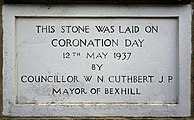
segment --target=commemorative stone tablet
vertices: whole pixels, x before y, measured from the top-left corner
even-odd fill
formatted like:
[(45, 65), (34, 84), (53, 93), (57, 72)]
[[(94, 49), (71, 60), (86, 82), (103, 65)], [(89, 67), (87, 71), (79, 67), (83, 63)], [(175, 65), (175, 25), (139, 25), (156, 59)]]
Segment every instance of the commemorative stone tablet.
[(3, 5), (3, 27), (4, 31), (3, 42), (4, 59), (3, 80), (3, 114), (11, 116), (131, 116), (135, 117), (139, 116), (186, 116), (190, 115), (190, 74), (191, 34), (191, 14), (191, 5), (162, 6), (124, 5), (56, 5)]

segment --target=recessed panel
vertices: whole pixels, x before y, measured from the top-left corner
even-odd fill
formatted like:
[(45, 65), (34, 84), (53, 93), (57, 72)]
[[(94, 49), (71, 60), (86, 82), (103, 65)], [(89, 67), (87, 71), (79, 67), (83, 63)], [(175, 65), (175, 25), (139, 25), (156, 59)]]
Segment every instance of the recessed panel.
[(177, 18), (121, 18), (117, 17), (111, 18), (86, 18), (16, 18), (16, 55), (17, 65), (17, 101), (19, 104), (32, 103), (80, 103), (167, 103), (177, 103), (178, 91), (178, 75), (177, 71), (178, 59), (178, 52), (177, 48), (178, 44), (178, 22)]

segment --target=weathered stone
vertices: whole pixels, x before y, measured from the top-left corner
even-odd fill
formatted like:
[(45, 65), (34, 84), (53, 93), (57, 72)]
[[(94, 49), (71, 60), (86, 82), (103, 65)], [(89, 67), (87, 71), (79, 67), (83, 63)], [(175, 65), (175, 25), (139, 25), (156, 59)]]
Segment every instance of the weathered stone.
[(154, 4), (187, 4), (191, 2), (191, 0), (4, 0), (4, 3), (9, 4), (22, 3), (26, 4), (25, 3), (29, 4), (30, 3), (34, 4), (35, 3), (50, 3), (54, 4), (65, 3), (123, 3), (138, 4), (151, 4), (149, 3)]

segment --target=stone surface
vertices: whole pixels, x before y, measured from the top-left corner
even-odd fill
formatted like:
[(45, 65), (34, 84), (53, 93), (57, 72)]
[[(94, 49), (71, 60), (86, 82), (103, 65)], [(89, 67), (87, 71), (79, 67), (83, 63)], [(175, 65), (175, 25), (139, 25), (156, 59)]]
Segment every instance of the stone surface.
[[(4, 88), (4, 115), (16, 116), (133, 116), (137, 117), (146, 116), (188, 116), (190, 113), (190, 64), (191, 60), (190, 56), (191, 52), (189, 39), (191, 39), (190, 31), (190, 6), (186, 5), (174, 7), (172, 6), (164, 7), (166, 6), (143, 6), (139, 5), (133, 6), (117, 6), (111, 5), (107, 7), (106, 5), (97, 6), (71, 5), (67, 6), (61, 5), (57, 6), (43, 5), (26, 6), (18, 5), (4, 5), (4, 49)], [(157, 84), (159, 77), (154, 82), (155, 86), (135, 85), (139, 88), (143, 89), (145, 97), (141, 96), (136, 98), (116, 97), (113, 94), (111, 100), (109, 100), (110, 96), (100, 95), (70, 96), (54, 97), (48, 92), (51, 87), (58, 87), (58, 85), (50, 84), (38, 84), (25, 81), (31, 81), (35, 75), (60, 75), (64, 73), (67, 75), (82, 76), (85, 74), (96, 76), (100, 74), (106, 77), (111, 74), (116, 74), (120, 75), (126, 72), (136, 74), (158, 74), (154, 76), (165, 76), (171, 80), (172, 77), (175, 81), (166, 85)], [(73, 38), (74, 37), (84, 37), (91, 39), (96, 36), (106, 37), (118, 37), (120, 45), (121, 37), (129, 37), (124, 35), (120, 36), (119, 33), (101, 33), (95, 32), (94, 24), (110, 26), (111, 25), (119, 27), (118, 21), (123, 20), (121, 27), (125, 27), (130, 23), (136, 24), (142, 32), (131, 33), (130, 36), (134, 41), (138, 37), (146, 37), (141, 39), (146, 39), (145, 46), (137, 42), (133, 42), (135, 49), (131, 49), (131, 53), (139, 56), (131, 57), (133, 65), (130, 65), (130, 61), (115, 61), (120, 59), (120, 55), (108, 57), (107, 60), (94, 60), (97, 58), (91, 60), (85, 59), (82, 55), (94, 51), (95, 53), (107, 51), (108, 53), (121, 52), (128, 50), (121, 47), (109, 49), (101, 47), (99, 48), (93, 48), (89, 50), (85, 48), (69, 48), (57, 47), (64, 44), (63, 41), (58, 44), (58, 38), (65, 37)], [(84, 33), (69, 33), (61, 27), (64, 24), (73, 24), (89, 26), (93, 32), (87, 33), (87, 29)], [(94, 85), (95, 89), (97, 85), (103, 89), (112, 85), (105, 83), (96, 84), (96, 83), (89, 84), (85, 82), (75, 83), (77, 84), (60, 85), (60, 87), (81, 87), (89, 89)], [(145, 28), (148, 24), (154, 26), (154, 33), (158, 30), (156, 26), (158, 25), (160, 29), (158, 34), (152, 33), (150, 38), (148, 31), (145, 34)], [(104, 71), (99, 71), (91, 67), (94, 63), (98, 64), (99, 61), (105, 65)], [(64, 57), (64, 53), (76, 51), (81, 53), (81, 58), (78, 59), (73, 57), (80, 57), (77, 54), (69, 59), (66, 53)], [(112, 86), (121, 88), (126, 84), (115, 84)], [(147, 87), (156, 93), (147, 93)], [(114, 18), (112, 21), (107, 19), (103, 21), (103, 18)], [(159, 95), (154, 98), (148, 95)], [(157, 44), (150, 47), (151, 43)], [(71, 65), (71, 69), (65, 64)], [(69, 100), (63, 101), (65, 98), (69, 98)], [(77, 80), (77, 76), (72, 78)], [(172, 91), (166, 93), (165, 90)], [(156, 92), (159, 88), (160, 93)], [(131, 66), (130, 70), (127, 66)], [(85, 10), (89, 11), (86, 14)], [(154, 62), (154, 65), (149, 63)]]
[[(65, 104), (70, 103), (100, 103), (104, 104), (117, 103), (134, 103), (157, 104), (168, 103), (170, 104), (177, 103), (178, 93), (177, 84), (178, 78), (177, 67), (178, 61), (176, 41), (178, 34), (173, 32), (178, 30), (178, 19), (174, 18), (121, 18), (117, 17), (113, 18), (88, 18), (84, 17), (78, 18), (60, 18), (16, 18), (16, 26), (17, 66), (17, 76), (18, 86), (17, 99), (18, 103), (25, 104), (40, 103), (38, 104), (53, 103), (61, 103)], [(27, 90), (31, 92), (26, 93)]]
[(21, 3), (26, 4), (33, 3), (31, 4), (40, 3), (52, 3), (56, 4), (63, 3), (123, 3), (138, 4), (187, 4), (191, 2), (191, 0), (4, 0), (4, 3), (8, 4), (12, 4)]
[[(133, 118), (127, 117), (129, 118), (123, 117), (125, 118), (121, 117), (82, 117), (80, 118), (74, 117), (74, 119), (106, 119), (104, 120), (109, 119), (115, 119), (119, 120), (117, 119), (132, 120), (193, 120), (194, 118), (194, 117), (192, 117), (194, 112), (192, 111), (191, 115), (192, 113), (191, 117), (177, 118), (167, 117), (169, 118), (164, 117), (166, 118), (155, 118), (151, 117), (137, 118)], [(43, 120), (47, 119), (51, 120), (56, 119), (54, 120), (59, 119), (68, 119), (72, 120), (72, 117), (52, 117), (54, 116), (50, 117), (38, 117), (40, 118), (34, 117), (8, 117), (2, 116), (2, 113), (0, 119), (5, 120), (28, 120), (26, 119), (34, 120), (38, 120), (36, 119)], [(2, 93), (1, 91), (0, 94), (1, 92), (1, 97), (0, 101), (1, 105), (0, 105), (1, 107), (0, 108), (2, 112)], [(0, 61), (1, 68), (2, 70), (2, 60), (3, 62), (2, 53), (1, 55), (1, 63)], [(1, 19), (0, 25), (2, 24), (1, 15), (0, 16), (0, 21)], [(194, 63), (193, 65), (194, 61), (191, 66), (193, 68), (194, 68)], [(2, 84), (2, 75), (0, 78), (1, 78), (1, 82), (0, 83)], [(2, 86), (1, 84), (0, 90), (2, 91)], [(2, 6), (2, 1), (0, 1), (1, 4), (0, 7)], [(2, 44), (1, 45), (0, 43), (1, 47), (1, 51), (2, 49)], [(193, 50), (191, 51), (194, 51), (194, 47), (192, 47)], [(2, 36), (2, 32), (0, 34), (0, 36)], [(192, 106), (191, 106), (193, 110), (194, 107)], [(194, 73), (193, 69), (192, 71), (192, 73)], [(2, 38), (1, 39), (1, 43), (2, 43)], [(1, 29), (0, 27), (1, 31), (2, 31), (2, 27)], [(192, 101), (191, 101), (192, 103), (194, 102)], [(193, 39), (192, 40), (193, 42)]]

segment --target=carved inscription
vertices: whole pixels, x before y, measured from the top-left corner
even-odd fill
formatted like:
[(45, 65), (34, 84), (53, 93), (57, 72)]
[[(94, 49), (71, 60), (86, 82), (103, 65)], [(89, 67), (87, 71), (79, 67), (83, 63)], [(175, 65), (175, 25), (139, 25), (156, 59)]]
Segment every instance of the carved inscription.
[(20, 32), (16, 32), (17, 50), (17, 63), (18, 103), (33, 103), (34, 101), (40, 103), (49, 103), (56, 102), (69, 103), (73, 102), (78, 103), (82, 102), (89, 103), (110, 103), (114, 102), (127, 103), (177, 103), (177, 70), (176, 65), (178, 64), (177, 59), (176, 43), (177, 35), (173, 33), (177, 30), (177, 20), (173, 18), (89, 18), (17, 18), (16, 25), (16, 30)]

